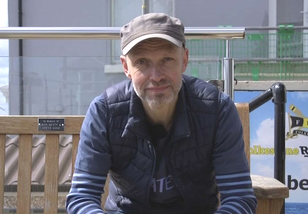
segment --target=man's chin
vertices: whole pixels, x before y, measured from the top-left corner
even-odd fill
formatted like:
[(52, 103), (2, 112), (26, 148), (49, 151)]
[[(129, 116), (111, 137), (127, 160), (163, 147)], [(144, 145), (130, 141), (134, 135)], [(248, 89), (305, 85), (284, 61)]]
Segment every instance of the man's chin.
[(166, 105), (170, 104), (173, 99), (174, 98), (171, 97), (167, 98), (157, 98), (153, 99), (147, 98), (145, 99), (149, 106), (157, 108), (159, 108)]
[(164, 106), (165, 105), (167, 104), (159, 102), (153, 102), (152, 100), (151, 102), (147, 102), (150, 107), (153, 108), (160, 108)]

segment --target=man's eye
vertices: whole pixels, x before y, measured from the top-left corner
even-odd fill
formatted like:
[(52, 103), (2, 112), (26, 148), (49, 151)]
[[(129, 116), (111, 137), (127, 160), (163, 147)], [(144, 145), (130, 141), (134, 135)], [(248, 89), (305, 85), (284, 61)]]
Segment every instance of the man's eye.
[(147, 63), (148, 62), (144, 59), (140, 59), (136, 61), (136, 64), (143, 65)]
[(165, 62), (169, 62), (173, 60), (174, 59), (170, 57), (166, 57), (162, 60)]

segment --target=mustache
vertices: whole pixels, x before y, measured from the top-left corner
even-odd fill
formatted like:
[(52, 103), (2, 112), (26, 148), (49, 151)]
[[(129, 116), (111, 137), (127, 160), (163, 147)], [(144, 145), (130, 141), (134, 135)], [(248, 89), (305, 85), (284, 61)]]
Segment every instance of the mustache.
[(167, 80), (167, 79), (163, 79), (159, 81), (159, 82), (151, 80), (146, 84), (146, 87), (151, 87), (155, 86), (153, 87), (161, 86), (170, 85), (170, 81)]

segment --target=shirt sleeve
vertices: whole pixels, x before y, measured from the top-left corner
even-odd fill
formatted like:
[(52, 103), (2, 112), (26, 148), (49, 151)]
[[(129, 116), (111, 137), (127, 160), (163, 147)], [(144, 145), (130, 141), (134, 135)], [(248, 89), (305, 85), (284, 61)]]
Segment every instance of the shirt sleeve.
[(92, 213), (99, 214), (104, 213), (101, 206), (101, 196), (103, 193), (104, 187), (106, 180), (106, 175), (100, 175), (84, 172), (76, 169), (73, 176), (72, 181), (70, 192), (67, 196), (66, 201), (66, 208), (68, 213), (73, 214)]
[(111, 160), (110, 148), (107, 136), (106, 119), (107, 121), (107, 110), (103, 95), (101, 95), (92, 101), (87, 112), (80, 131), (80, 139), (75, 164), (75, 169), (72, 180), (70, 191), (66, 199), (66, 208), (68, 212), (73, 214), (90, 213), (104, 213), (101, 207), (101, 196), (104, 192), (104, 187), (110, 166)]
[(257, 200), (256, 200), (252, 186), (249, 167), (244, 148), (243, 134), (242, 125), (235, 105), (228, 95), (221, 93), (220, 101), (219, 114), (218, 127), (216, 135), (216, 140), (213, 153), (213, 162), (217, 183), (221, 198), (221, 205), (216, 214), (229, 213), (247, 213), (252, 214), (256, 212)]
[(110, 147), (107, 137), (107, 109), (103, 95), (102, 95), (95, 98), (91, 103), (89, 107), (82, 125), (80, 133), (80, 138), (77, 155), (76, 157), (75, 168), (86, 172), (103, 175), (107, 175), (111, 164), (111, 160)]
[(220, 100), (219, 112), (218, 125), (216, 136), (216, 140), (214, 144), (213, 157), (214, 170), (217, 175), (229, 174), (229, 173), (233, 174), (242, 171), (249, 170), (248, 162), (246, 156), (244, 148), (243, 134), (242, 125), (236, 108), (233, 102), (227, 94), (221, 93)]
[(253, 192), (252, 184), (249, 171), (246, 171), (241, 172), (232, 174), (222, 175), (216, 175), (216, 180), (220, 194), (221, 204), (218, 210), (215, 214), (223, 214), (227, 213), (236, 214), (240, 214), (244, 213), (251, 214), (255, 214), (256, 210), (257, 201), (254, 195), (254, 190)]

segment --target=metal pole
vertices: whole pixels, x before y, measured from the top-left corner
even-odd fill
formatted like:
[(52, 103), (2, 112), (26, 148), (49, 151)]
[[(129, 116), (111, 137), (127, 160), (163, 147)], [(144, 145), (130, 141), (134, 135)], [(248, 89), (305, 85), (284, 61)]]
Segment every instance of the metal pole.
[[(18, 49), (19, 55), (18, 59), (19, 63), (19, 101), (19, 113), (20, 115), (24, 115), (24, 95), (25, 97), (24, 90), (24, 72), (23, 49), (23, 41), (24, 40), (20, 39), (18, 41)], [(22, 0), (19, 0), (18, 3), (18, 26), (21, 27), (23, 26), (23, 7)]]
[(234, 89), (233, 91), (234, 85), (234, 60), (231, 58), (226, 58), (226, 57), (222, 59), (223, 74), (224, 86), (224, 92), (229, 95), (232, 100), (234, 99)]
[[(286, 89), (284, 85), (284, 84), (278, 82), (272, 86), (273, 100), (275, 107), (274, 133), (274, 147), (275, 151), (274, 162), (274, 178), (275, 178), (279, 181), (285, 184), (285, 105), (287, 101), (286, 94)], [(285, 202), (283, 202), (283, 206), (281, 212), (281, 214), (285, 214)]]
[[(120, 39), (120, 27), (5, 27), (0, 29), (0, 39)], [(241, 38), (241, 39), (245, 37), (245, 28), (212, 28), (190, 27), (186, 27), (185, 30), (185, 35), (186, 39), (234, 39)]]
[[(304, 58), (308, 57), (308, 30), (306, 29), (304, 29), (303, 32), (303, 56)], [(307, 29), (308, 25), (308, 0), (304, 0), (303, 5), (303, 9), (302, 14), (303, 12), (303, 24)]]
[(149, 0), (143, 0), (142, 3), (142, 14), (146, 14), (149, 13)]
[(243, 63), (250, 62), (299, 62), (308, 61), (308, 58), (242, 58), (240, 59), (235, 59), (236, 62), (245, 62)]
[[(274, 160), (274, 178), (281, 182), (281, 183), (285, 184), (285, 105), (287, 101), (286, 94), (286, 89), (284, 84), (278, 82), (271, 86), (272, 87), (254, 99), (249, 103), (249, 111), (251, 112), (257, 108), (262, 105), (270, 99), (273, 98), (275, 115), (274, 124), (274, 155), (275, 153)], [(285, 214), (285, 201), (283, 201), (283, 205), (281, 210), (281, 214)]]
[[(279, 30), (282, 28), (275, 25), (278, 25), (276, 24), (272, 24), (276, 26), (268, 26), (270, 27), (263, 26), (259, 27), (257, 26), (253, 27), (255, 26), (251, 26), (249, 27), (250, 26), (245, 27), (246, 31), (274, 31)], [(297, 30), (307, 30), (308, 28), (308, 26), (293, 26), (292, 29)]]
[(261, 94), (255, 98), (250, 101), (249, 104), (249, 111), (251, 112), (253, 111), (262, 105), (267, 102), (273, 97), (271, 88), (265, 91)]
[[(278, 180), (284, 184), (285, 184), (285, 142), (285, 135), (283, 131), (285, 130), (285, 114), (282, 114), (282, 112), (285, 112), (285, 105), (280, 103), (275, 103), (275, 111), (274, 130), (275, 128), (274, 135), (274, 147), (275, 151), (274, 162), (274, 177)], [(285, 201), (283, 201), (283, 205), (282, 207), (281, 214), (284, 214), (285, 208)]]
[(222, 59), (223, 74), (224, 86), (224, 92), (229, 95), (232, 100), (234, 100), (234, 59), (230, 58), (230, 45), (229, 40), (226, 40), (225, 43), (226, 47), (225, 48), (225, 58)]
[(230, 45), (229, 40), (226, 40), (225, 43), (226, 47), (225, 48), (226, 54), (225, 52), (225, 57), (228, 58), (229, 58), (230, 54)]

